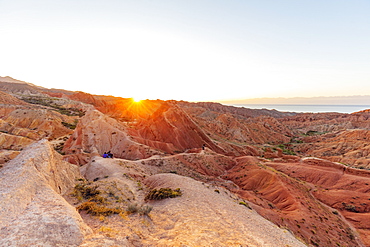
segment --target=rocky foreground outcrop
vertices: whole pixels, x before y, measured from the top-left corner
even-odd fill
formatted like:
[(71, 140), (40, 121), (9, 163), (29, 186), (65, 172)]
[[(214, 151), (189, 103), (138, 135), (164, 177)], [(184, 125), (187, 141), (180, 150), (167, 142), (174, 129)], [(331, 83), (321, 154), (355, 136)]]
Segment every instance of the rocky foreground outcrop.
[[(243, 246), (264, 247), (307, 246), (295, 238), (290, 232), (280, 228), (263, 218), (248, 206), (248, 203), (241, 200), (225, 189), (190, 178), (169, 173), (164, 173), (157, 174), (161, 168), (144, 164), (140, 161), (130, 161), (118, 159), (104, 159), (100, 157), (94, 157), (91, 162), (83, 167), (83, 173), (90, 181), (94, 181), (90, 186), (102, 191), (100, 195), (105, 196), (105, 191), (110, 191), (106, 198), (116, 198), (116, 202), (111, 202), (106, 205), (110, 207), (121, 203), (124, 207), (136, 205), (140, 207), (151, 207), (152, 209), (148, 215), (127, 214), (112, 216), (108, 219), (100, 220), (83, 214), (84, 219), (93, 227), (94, 233), (86, 238), (82, 246), (212, 246)], [(182, 193), (179, 197), (160, 200), (149, 200), (144, 198), (149, 190), (161, 188), (179, 188)]]
[(62, 156), (55, 152), (50, 144), (45, 139), (31, 145), (14, 159), (6, 164), (0, 171), (0, 246), (78, 246), (84, 238), (84, 235), (92, 231), (82, 220), (76, 209), (66, 202), (61, 194), (65, 193), (71, 189), (75, 184), (75, 180), (80, 177), (78, 168), (62, 160)]
[[(174, 243), (179, 243), (190, 246), (272, 246), (293, 246), (297, 247), (306, 245), (296, 239), (287, 231), (278, 227), (266, 220), (232, 196), (228, 191), (216, 188), (189, 178), (171, 174), (158, 174), (148, 178), (144, 182), (151, 188), (181, 188), (183, 195), (178, 198), (150, 203), (154, 208), (152, 215), (152, 219), (159, 223), (156, 230), (157, 234), (168, 237), (156, 240), (159, 245), (168, 246)], [(154, 241), (159, 237), (150, 236)]]

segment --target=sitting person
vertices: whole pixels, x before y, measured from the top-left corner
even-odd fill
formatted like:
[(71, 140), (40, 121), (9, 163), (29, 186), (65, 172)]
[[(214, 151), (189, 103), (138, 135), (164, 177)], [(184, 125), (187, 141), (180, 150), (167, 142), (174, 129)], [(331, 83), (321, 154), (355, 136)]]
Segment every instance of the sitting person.
[(108, 150), (107, 157), (109, 158), (113, 158), (113, 154), (109, 151)]
[(104, 158), (108, 158), (108, 155), (105, 151), (102, 157)]

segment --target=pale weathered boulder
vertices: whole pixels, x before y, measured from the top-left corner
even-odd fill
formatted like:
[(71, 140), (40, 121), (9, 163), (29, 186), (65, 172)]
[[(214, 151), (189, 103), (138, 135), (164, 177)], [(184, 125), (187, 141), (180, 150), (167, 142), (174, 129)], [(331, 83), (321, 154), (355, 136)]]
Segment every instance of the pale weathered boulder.
[(145, 246), (150, 246), (155, 243), (158, 246), (243, 246), (264, 247), (293, 246), (297, 247), (306, 245), (298, 240), (289, 232), (280, 228), (262, 217), (253, 210), (250, 209), (247, 202), (243, 202), (235, 197), (227, 190), (194, 180), (194, 179), (173, 174), (159, 174), (148, 177), (144, 183), (151, 188), (169, 188), (174, 189), (179, 188), (182, 192), (182, 196), (173, 198), (156, 201), (150, 201), (150, 205), (154, 208), (151, 214), (151, 219), (156, 226), (148, 236), (142, 240)]
[(42, 140), (29, 146), (14, 159), (7, 163), (0, 171), (0, 246), (78, 246), (82, 241), (85, 235), (92, 230), (85, 224), (76, 210), (69, 204), (65, 201), (61, 194), (65, 193), (73, 187), (76, 179), (81, 176), (77, 167), (62, 160), (61, 155), (54, 151), (47, 140)]

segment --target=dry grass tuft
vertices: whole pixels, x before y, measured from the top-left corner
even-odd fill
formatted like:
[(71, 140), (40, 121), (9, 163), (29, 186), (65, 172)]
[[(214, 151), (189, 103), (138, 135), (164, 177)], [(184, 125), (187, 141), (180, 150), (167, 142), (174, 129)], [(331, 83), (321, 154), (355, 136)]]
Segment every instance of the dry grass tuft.
[(77, 207), (77, 210), (85, 210), (86, 212), (87, 213), (95, 216), (99, 216), (103, 215), (104, 216), (108, 216), (114, 214), (118, 214), (122, 213), (122, 209), (118, 208), (110, 208), (100, 205), (98, 205), (98, 203), (92, 201), (88, 201), (83, 203)]

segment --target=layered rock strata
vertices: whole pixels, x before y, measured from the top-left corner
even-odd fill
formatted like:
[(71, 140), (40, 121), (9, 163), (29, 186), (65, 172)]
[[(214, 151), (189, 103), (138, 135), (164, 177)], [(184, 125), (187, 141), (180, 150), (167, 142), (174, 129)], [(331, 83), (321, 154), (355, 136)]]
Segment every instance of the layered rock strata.
[(62, 160), (62, 157), (52, 149), (51, 145), (44, 139), (39, 142), (32, 144), (19, 155), (4, 166), (0, 171), (0, 232), (1, 246), (78, 246), (82, 241), (85, 235), (92, 230), (84, 223), (74, 207), (67, 203), (61, 195), (71, 189), (74, 185), (76, 179), (80, 177), (78, 168), (77, 167)]

